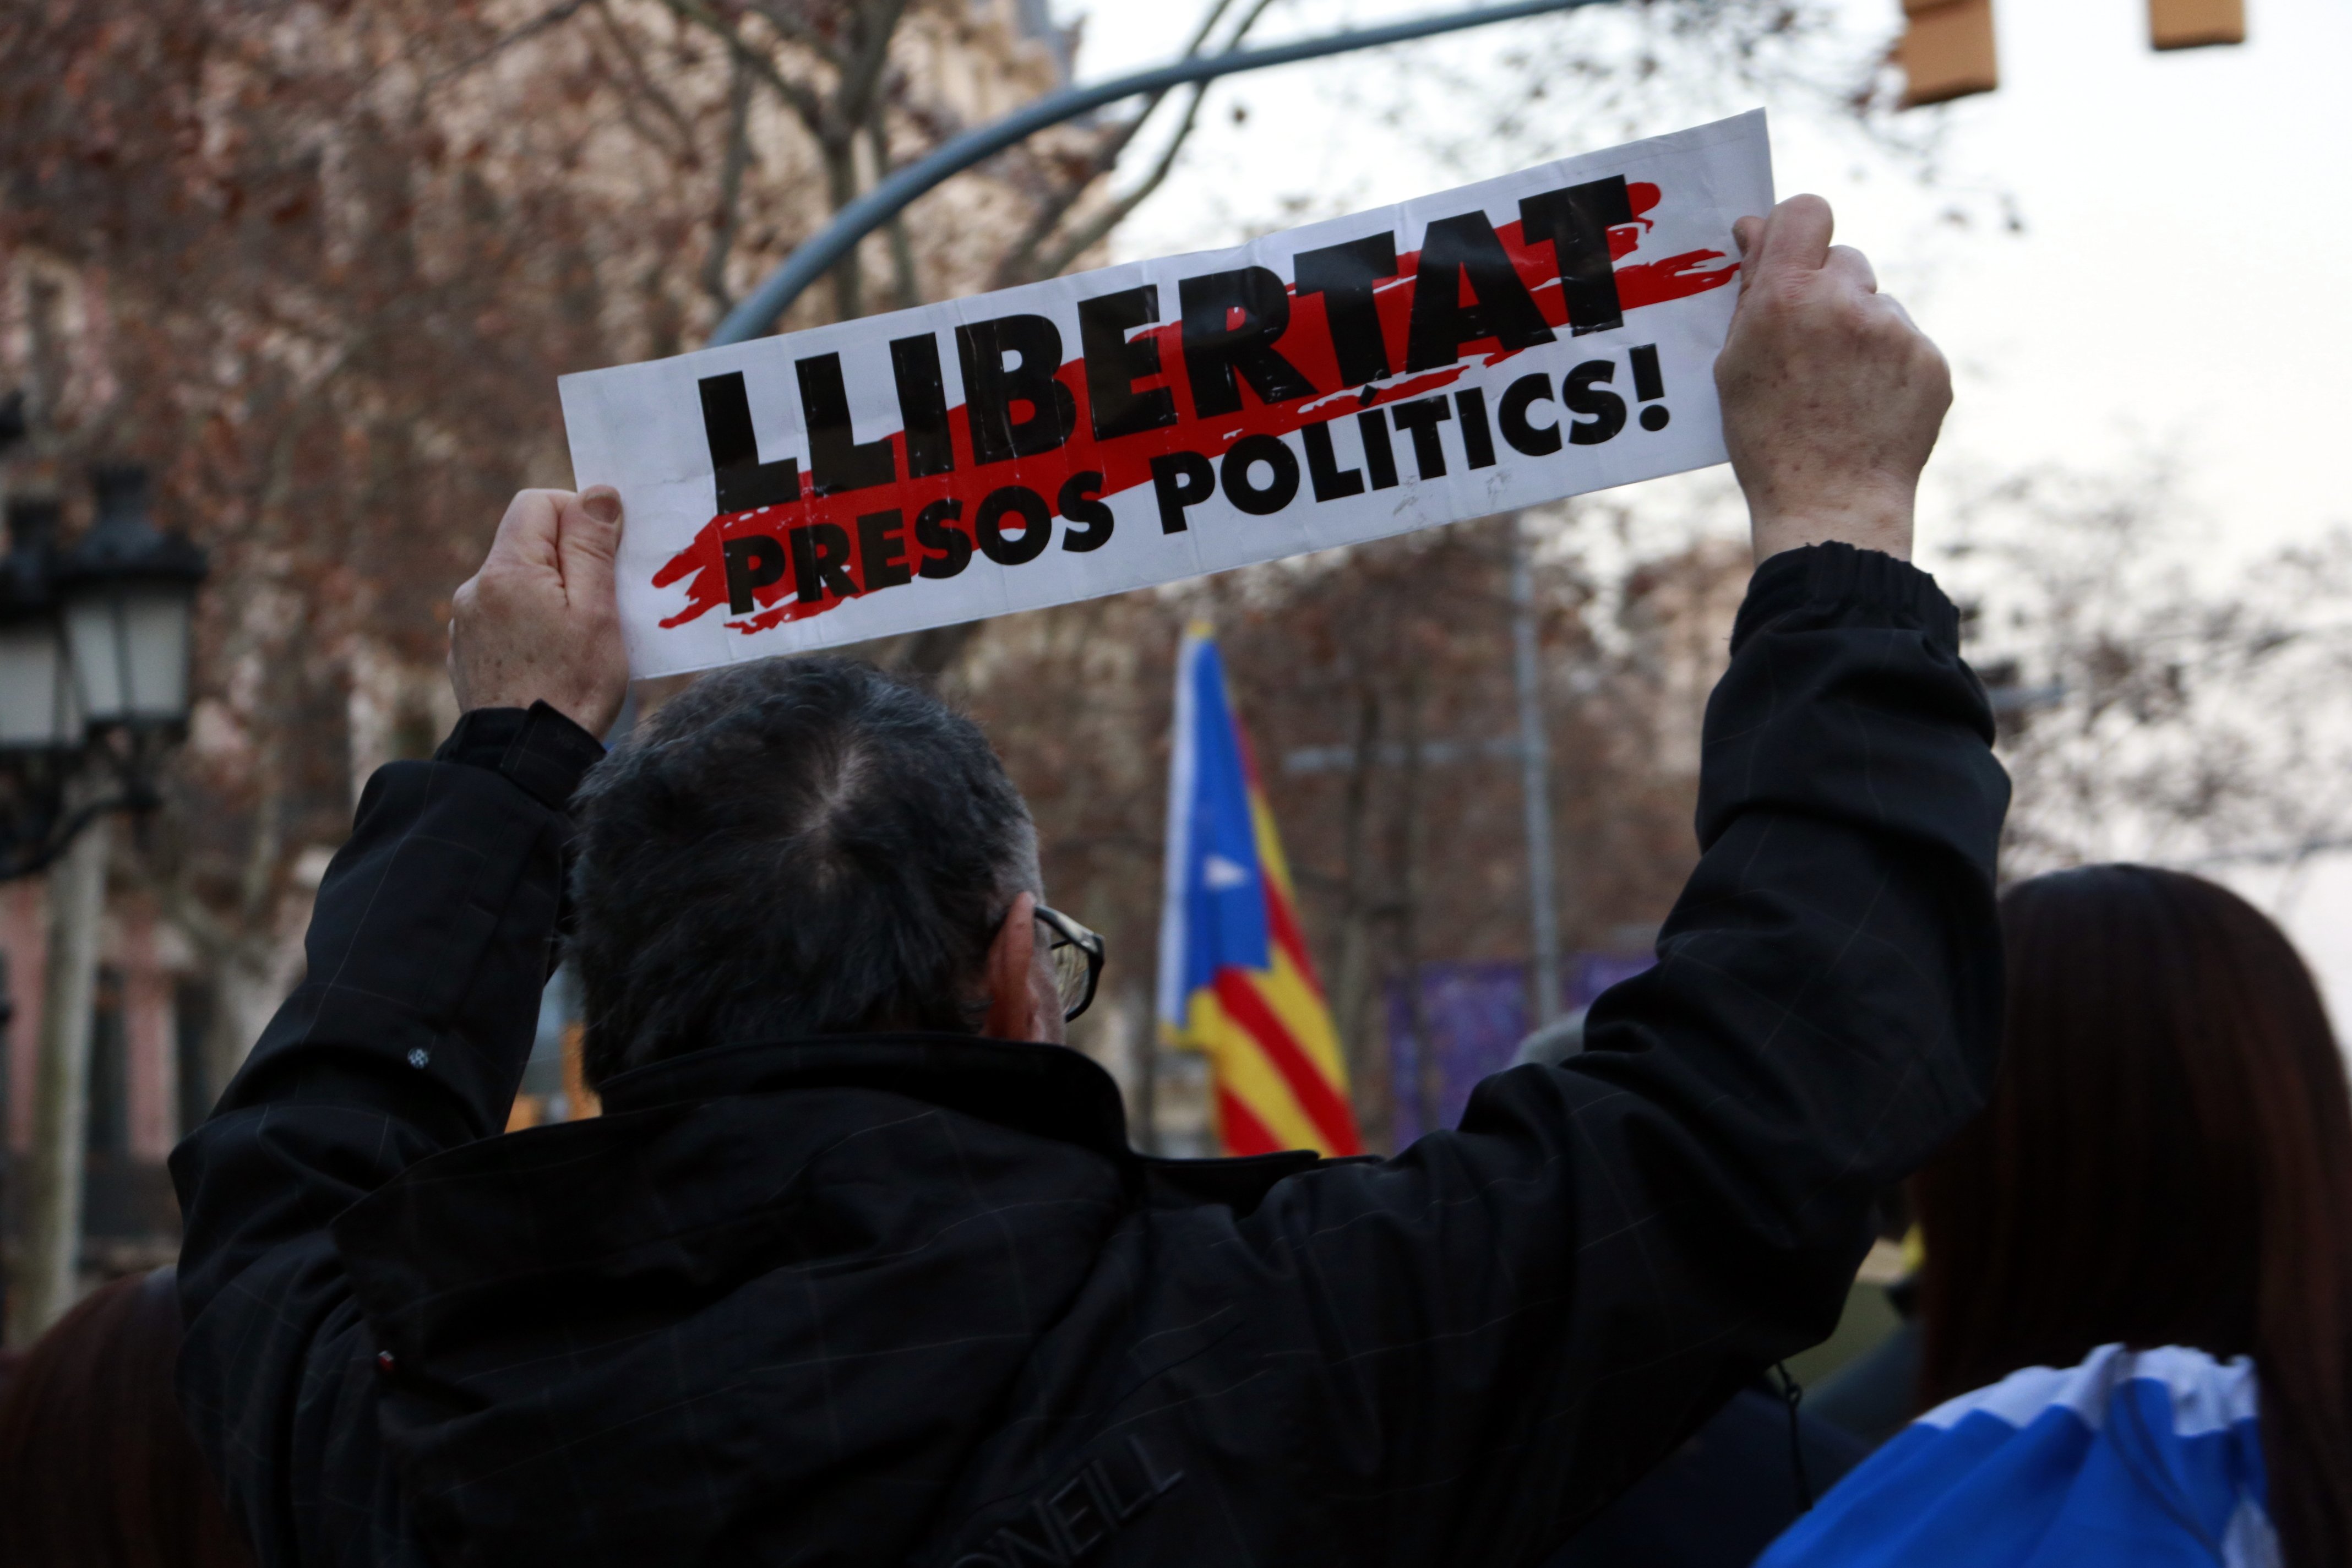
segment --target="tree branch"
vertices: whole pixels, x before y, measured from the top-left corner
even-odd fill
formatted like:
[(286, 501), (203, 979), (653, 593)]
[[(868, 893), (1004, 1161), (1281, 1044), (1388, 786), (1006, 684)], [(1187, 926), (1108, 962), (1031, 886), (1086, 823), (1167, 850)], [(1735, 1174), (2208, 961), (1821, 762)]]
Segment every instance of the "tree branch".
[[(1138, 186), (1118, 197), (1064, 240), (1035, 272), (1038, 277), (1055, 277), (1109, 233), (1159, 188), (1171, 172), (1181, 150), (1198, 123), (1200, 110), (1211, 82), (1194, 84), (1181, 121), (1150, 172)], [(1227, 47), (1237, 46), (1274, 0), (1256, 0), (1228, 41)]]
[(633, 100), (624, 98), (625, 110), (632, 124), (650, 142), (691, 166), (696, 161), (693, 123), (671, 96), (656, 82), (646, 69), (640, 49), (633, 43), (612, 11), (609, 0), (594, 0), (595, 13), (605, 26), (640, 96), (652, 102), (677, 134), (675, 143), (666, 143), (637, 119)]
[[(880, 113), (876, 91), (887, 61), (888, 47), (906, 9), (908, 0), (870, 0), (857, 14), (860, 35), (856, 53), (845, 69), (830, 106), (814, 127), (823, 154), (832, 210), (838, 215), (860, 195), (856, 155), (857, 132)], [(852, 320), (865, 313), (858, 249), (852, 246), (833, 270), (837, 320)]]
[(821, 31), (789, 12), (776, 0), (754, 0), (751, 8), (787, 40), (810, 49), (829, 65), (838, 69), (845, 66), (841, 52)]
[(1196, 121), (1206, 89), (1206, 83), (1195, 87), (1177, 132), (1149, 174), (1135, 189), (1114, 199), (1107, 207), (1079, 226), (1034, 269), (1034, 278), (1048, 278), (1059, 275), (1078, 257), (1104, 238), (1164, 182)]
[[(858, 195), (854, 141), (821, 143), (830, 209), (836, 214), (845, 209)], [(863, 315), (862, 279), (858, 247), (853, 245), (845, 252), (831, 272), (835, 293), (835, 320), (856, 320)]]
[(680, 18), (719, 37), (738, 59), (769, 86), (803, 119), (813, 133), (822, 135), (825, 114), (825, 103), (811, 88), (785, 78), (769, 58), (747, 43), (733, 27), (699, 0), (659, 0), (662, 5)]
[(845, 133), (855, 133), (876, 108), (876, 89), (880, 81), (889, 45), (907, 7), (908, 0), (873, 0), (857, 14), (862, 35), (856, 54), (843, 69), (834, 100), (834, 110)]
[[(1216, 24), (1230, 7), (1234, 0), (1214, 0), (1180, 58), (1192, 58), (1202, 50)], [(1250, 19), (1245, 21), (1228, 42), (1228, 47), (1239, 41), (1255, 17), (1254, 14)], [(1265, 8), (1261, 4), (1259, 10)]]
[[(894, 282), (899, 309), (910, 309), (923, 302), (920, 284), (902, 210), (892, 215), (886, 228), (894, 273)], [(879, 111), (867, 122), (877, 183), (888, 176), (892, 167), (884, 117)]]
[(443, 83), (474, 70), (513, 45), (562, 23), (586, 6), (591, 0), (563, 0), (538, 16), (520, 25), (497, 38), (472, 56), (427, 78), (420, 92), (427, 95)]
[(1118, 127), (1096, 149), (1085, 175), (1046, 194), (1021, 238), (999, 263), (993, 286), (1001, 288), (1026, 281), (1039, 275), (1032, 269), (1036, 253), (1087, 189), (1111, 170), (1162, 95), (1154, 94), (1142, 110)]
[(729, 133), (720, 174), (719, 213), (702, 273), (703, 287), (722, 316), (734, 306), (734, 299), (727, 285), (727, 264), (739, 231), (741, 188), (745, 169), (751, 159), (749, 125), (753, 78), (738, 57), (730, 71)]
[[(1009, 286), (1045, 275), (1033, 269), (1035, 254), (1094, 182), (1111, 171), (1139, 132), (1171, 89), (1163, 88), (1148, 95), (1141, 109), (1102, 141), (1094, 153), (1087, 174), (1046, 196), (1022, 237), (999, 264), (995, 279), (997, 288)], [(1213, 0), (1179, 58), (1189, 58), (1198, 55), (1218, 22), (1233, 4), (1233, 0)], [(1194, 89), (1196, 104), (1201, 89)]]
[[(1108, 173), (1165, 94), (1155, 94), (1097, 159), (1095, 172), (1073, 184), (1041, 217), (1000, 269), (998, 286), (1059, 275), (1078, 257), (1104, 238), (1164, 182), (1194, 127), (1211, 81), (1192, 85), (1184, 112), (1172, 137), (1145, 180), (1066, 238), (1041, 265), (1035, 262), (1036, 253), (1093, 181)], [(1227, 50), (1238, 47), (1274, 0), (1256, 0), (1222, 47)], [(1232, 0), (1216, 0), (1184, 54), (1186, 58), (1197, 54)]]

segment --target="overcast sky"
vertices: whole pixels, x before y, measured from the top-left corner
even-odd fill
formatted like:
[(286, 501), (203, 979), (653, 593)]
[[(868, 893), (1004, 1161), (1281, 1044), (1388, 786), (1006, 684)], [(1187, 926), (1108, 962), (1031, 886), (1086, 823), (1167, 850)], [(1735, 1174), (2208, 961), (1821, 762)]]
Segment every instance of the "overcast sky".
[[(1636, 118), (1650, 134), (1761, 104), (1773, 111), (1779, 189), (1820, 191), (1839, 207), (1843, 238), (1862, 247), (1955, 363), (1959, 393), (1930, 491), (2039, 465), (2133, 474), (2154, 454), (2178, 468), (2189, 547), (2218, 578), (2235, 562), (2352, 522), (2343, 468), (2352, 378), (2352, 145), (2343, 75), (2352, 58), (2352, 0), (2250, 0), (2250, 44), (2157, 56), (2146, 47), (2146, 0), (2000, 0), (2000, 91), (1904, 119), (1903, 134), (1933, 132), (1935, 175), (1850, 133), (1802, 92), (1743, 92), (1709, 81), (1664, 92)], [(1588, 13), (1228, 80), (1212, 91), (1210, 116), (1176, 174), (1119, 235), (1122, 258), (1231, 244), (1253, 232), (1384, 203), (1495, 174), (1530, 158), (1523, 145), (1480, 144), (1481, 80), (1505, 78), (1501, 57), (1613, 21)], [(2290, 885), (2262, 872), (2233, 879), (2284, 919), (2320, 972), (2337, 1017), (2352, 1025), (2352, 862), (2336, 857)], [(1086, 19), (1079, 76), (1095, 79), (1173, 56), (1200, 9), (1195, 0), (1055, 0), (1056, 15)], [(1264, 41), (1423, 13), (1468, 0), (1280, 0), (1257, 35)], [(1865, 58), (1895, 31), (1898, 0), (1836, 0), (1848, 59)], [(1622, 139), (1575, 113), (1561, 94), (1566, 153)], [(1410, 96), (1419, 139), (1380, 129), (1376, 111)], [(1398, 74), (1421, 60), (1459, 79), (1411, 91)], [(1427, 143), (1469, 138), (1449, 163)]]

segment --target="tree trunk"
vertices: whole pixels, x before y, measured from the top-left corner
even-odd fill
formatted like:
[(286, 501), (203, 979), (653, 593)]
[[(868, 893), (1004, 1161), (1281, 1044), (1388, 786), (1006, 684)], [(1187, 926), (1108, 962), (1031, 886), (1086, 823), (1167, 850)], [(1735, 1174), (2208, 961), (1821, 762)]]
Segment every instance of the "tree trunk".
[(1542, 1028), (1559, 1018), (1562, 1005), (1555, 861), (1549, 772), (1549, 761), (1541, 691), (1538, 633), (1530, 545), (1523, 518), (1515, 512), (1508, 517), (1513, 648), (1530, 912), (1530, 976), (1532, 1028)]
[[(823, 150), (831, 207), (835, 216), (860, 195), (856, 164), (854, 130), (847, 130), (826, 141)], [(863, 317), (862, 281), (857, 247), (853, 246), (835, 266), (833, 275), (836, 320), (848, 321)]]
[[(47, 876), (48, 941), (30, 1157), (25, 1164), (26, 1201), (23, 1241), (9, 1294), (9, 1342), (26, 1345), (70, 1308), (78, 1297), (93, 1004), (111, 822), (103, 814), (89, 823)], [(89, 798), (89, 780), (70, 795), (76, 805)]]
[(212, 1010), (206, 1024), (204, 1052), (207, 1095), (215, 1101), (237, 1071), (289, 990), (275, 947), (255, 952), (253, 944), (239, 942), (219, 955), (211, 966)]

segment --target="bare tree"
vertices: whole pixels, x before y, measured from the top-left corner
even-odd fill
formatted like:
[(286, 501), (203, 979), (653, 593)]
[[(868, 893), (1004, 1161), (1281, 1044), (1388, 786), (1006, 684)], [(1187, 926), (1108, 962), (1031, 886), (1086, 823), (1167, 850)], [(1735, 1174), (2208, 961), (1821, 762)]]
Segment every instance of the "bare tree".
[[(324, 854), (346, 831), (355, 780), (387, 757), (422, 753), (452, 715), (437, 672), (448, 601), (518, 482), (562, 482), (566, 468), (551, 391), (559, 374), (691, 347), (747, 284), (874, 178), (884, 163), (1055, 85), (1058, 56), (961, 0), (509, 0), (456, 8), (414, 0), (280, 12), (187, 0), (89, 0), (0, 11), (0, 385), (43, 384), (42, 447), (19, 485), (74, 495), (77, 468), (94, 458), (143, 458), (158, 469), (161, 511), (212, 549), (215, 576), (200, 605), (194, 730), (146, 851), (121, 859), (188, 936), (212, 982), (215, 1074), (237, 1061), (299, 961), (292, 943)], [(1099, 126), (1042, 141), (932, 196), (887, 239), (898, 299), (983, 288), (1043, 207), (1084, 215), (1083, 188), (1104, 174)], [(853, 262), (796, 319), (865, 309), (871, 292)]]
[(2042, 470), (1984, 487), (1962, 509), (1967, 535), (1947, 574), (1970, 597), (1969, 654), (1992, 687), (2002, 721), (2001, 753), (2017, 786), (2004, 848), (2009, 875), (2114, 858), (2189, 862), (2240, 857), (2291, 858), (2343, 844), (2352, 827), (2352, 535), (2231, 563), (2212, 559), (2217, 530), (2184, 528), (2175, 470), (2153, 460), (2123, 478)]
[[(908, 26), (952, 26), (957, 0), (658, 0), (667, 13), (723, 42), (744, 89), (761, 88), (816, 145), (822, 163), (828, 210), (838, 214), (894, 166), (894, 147), (928, 142), (963, 127), (971, 108), (942, 98), (913, 63), (894, 58), (893, 47)], [(1150, 94), (1128, 116), (1047, 132), (998, 161), (1031, 210), (994, 265), (990, 281), (1000, 287), (1058, 273), (1097, 247), (1122, 218), (1161, 183), (1193, 126), (1203, 87), (1197, 87), (1152, 168), (1131, 190), (1107, 203), (1088, 203), (1102, 179), (1114, 170), (1168, 93)], [(1236, 45), (1272, 2), (1250, 0), (1236, 23), (1219, 31), (1235, 0), (1209, 0), (1186, 52)], [(924, 291), (903, 215), (884, 230), (898, 305), (919, 302)], [(863, 263), (853, 251), (833, 271), (835, 318), (855, 319), (868, 309)], [(739, 224), (740, 189), (724, 185), (709, 272), (721, 271)], [(731, 146), (748, 147), (749, 96), (744, 97)]]

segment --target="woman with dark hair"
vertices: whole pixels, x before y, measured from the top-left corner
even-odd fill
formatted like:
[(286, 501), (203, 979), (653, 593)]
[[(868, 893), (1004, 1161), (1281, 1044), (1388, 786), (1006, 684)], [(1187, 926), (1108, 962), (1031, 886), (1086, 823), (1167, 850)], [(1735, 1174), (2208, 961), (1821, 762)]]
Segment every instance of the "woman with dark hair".
[(9, 1568), (248, 1568), (251, 1561), (226, 1516), (205, 1463), (183, 1422), (173, 1387), (182, 1330), (172, 1268), (115, 1281), (93, 1293), (47, 1332), (19, 1363), (0, 1404), (0, 1563)]
[(2189, 1563), (2333, 1568), (2352, 1563), (2352, 1100), (2335, 1037), (2308, 971), (2279, 929), (2236, 894), (2189, 875), (2121, 864), (2050, 875), (2013, 887), (2001, 900), (2009, 976), (2004, 1050), (1988, 1110), (1914, 1181), (1927, 1252), (1921, 1284), (1921, 1403), (1937, 1405), (1860, 1468), (1759, 1561), (1771, 1568), (1861, 1568), (1866, 1564)]

